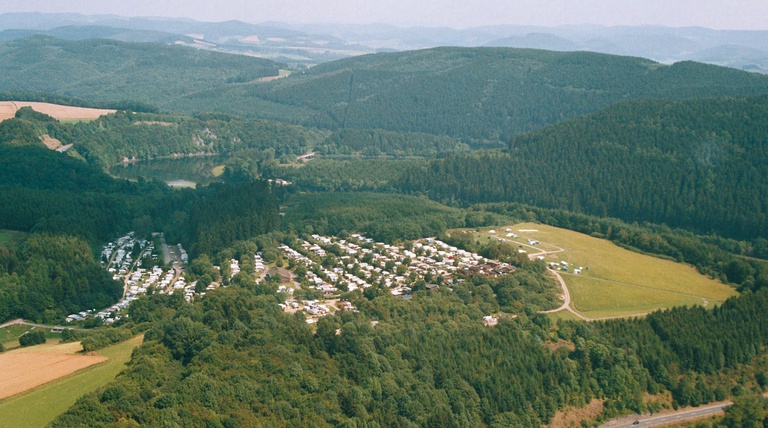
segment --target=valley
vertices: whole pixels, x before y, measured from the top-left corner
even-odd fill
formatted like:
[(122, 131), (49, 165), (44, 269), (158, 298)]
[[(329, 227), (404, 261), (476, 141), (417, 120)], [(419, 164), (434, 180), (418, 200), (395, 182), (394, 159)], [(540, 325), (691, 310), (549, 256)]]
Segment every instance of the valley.
[[(0, 157), (0, 322), (26, 320), (0, 329), (0, 366), (6, 360), (0, 426), (143, 426), (490, 427), (594, 426), (629, 417), (732, 402), (717, 419), (695, 422), (706, 428), (732, 427), (740, 415), (768, 421), (768, 410), (759, 399), (768, 389), (768, 154), (768, 76), (736, 68), (694, 61), (661, 61), (659, 56), (678, 57), (671, 47), (651, 59), (579, 50), (596, 42), (563, 28), (556, 35), (497, 34), (501, 27), (448, 36), (494, 46), (429, 46), (438, 33), (423, 28), (424, 41), (404, 40), (402, 31), (376, 44), (426, 44), (410, 51), (371, 50), (366, 43), (382, 29), (349, 28), (345, 34), (309, 33), (282, 25), (127, 19), (119, 27), (28, 28), (5, 31), (0, 18)], [(595, 34), (611, 33), (621, 54), (643, 51), (643, 35), (633, 51), (615, 32), (595, 29)], [(741, 42), (759, 46), (759, 34), (743, 35)], [(680, 29), (681, 38), (695, 39), (691, 29)], [(574, 49), (530, 49), (555, 44)]]

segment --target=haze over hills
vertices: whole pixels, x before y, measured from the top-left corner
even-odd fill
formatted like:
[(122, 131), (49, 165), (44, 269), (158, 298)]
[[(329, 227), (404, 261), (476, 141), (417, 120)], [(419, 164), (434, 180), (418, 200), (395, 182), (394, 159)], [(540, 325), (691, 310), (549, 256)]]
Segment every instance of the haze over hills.
[(585, 52), (558, 52), (504, 48), (439, 48), (417, 51), (372, 54), (325, 63), (272, 82), (261, 82), (262, 77), (277, 76), (281, 65), (262, 59), (159, 44), (141, 44), (102, 40), (67, 41), (40, 36), (0, 43), (0, 71), (7, 77), (0, 82), (0, 91), (36, 91), (94, 101), (127, 100), (154, 105), (168, 111), (187, 113), (214, 111), (330, 129), (378, 129), (400, 132), (416, 132), (503, 144), (512, 136), (595, 111), (616, 102), (644, 98), (682, 98), (753, 95), (768, 92), (768, 76), (686, 61), (669, 66), (643, 59)]
[(589, 25), (549, 27), (533, 26), (492, 26), (461, 29), (416, 27), (404, 28), (390, 25), (330, 24), (292, 24), (277, 22), (254, 24), (236, 21), (213, 23), (182, 19), (160, 18), (128, 18), (111, 15), (13, 13), (0, 15), (0, 40), (14, 39), (34, 34), (43, 34), (65, 39), (100, 37), (128, 41), (152, 41), (164, 43), (179, 43), (209, 49), (260, 56), (282, 62), (307, 65), (378, 51), (423, 49), (441, 46), (477, 47), (486, 46), (529, 48), (563, 51), (586, 51), (642, 57), (665, 63), (690, 60), (756, 71), (768, 71), (768, 31), (742, 31), (714, 30), (697, 27), (676, 28), (659, 26), (611, 27)]
[[(145, 426), (490, 427), (595, 426), (611, 418), (734, 399), (723, 422), (703, 421), (707, 427), (764, 426), (768, 412), (758, 398), (768, 387), (768, 76), (728, 67), (673, 59), (699, 55), (737, 67), (759, 69), (765, 34), (694, 29), (576, 27), (489, 27), (466, 30), (352, 26), (303, 26), (100, 16), (27, 14), (0, 16), (0, 98), (114, 108), (104, 116), (55, 118), (28, 107), (16, 108), (0, 124), (0, 323), (16, 318), (81, 328), (60, 333), (63, 340), (79, 340), (87, 353), (138, 334), (145, 334), (121, 374), (103, 388), (93, 387), (67, 411), (44, 405), (62, 399), (46, 387), (47, 399), (30, 392), (0, 403), (0, 420), (22, 427), (29, 413), (6, 406), (13, 401), (39, 408), (52, 426)], [(21, 343), (22, 328), (0, 328), (0, 353)], [(141, 166), (127, 181), (106, 174)], [(77, 374), (89, 386), (96, 370)]]
[(437, 48), (428, 50), (368, 55), (326, 63), (267, 85), (251, 84), (198, 93), (185, 98), (184, 108), (200, 109), (203, 103), (211, 108), (234, 113), (264, 115), (264, 102), (283, 107), (270, 117), (330, 129), (347, 128), (421, 132), (471, 139), (505, 141), (514, 135), (597, 110), (615, 102), (643, 98), (676, 98), (744, 95), (764, 93), (768, 88), (768, 78), (747, 72), (690, 62), (667, 66), (643, 59), (582, 52), (563, 53), (505, 48)]
[(0, 68), (4, 77), (0, 82), (2, 90), (27, 90), (45, 92), (97, 101), (130, 99), (150, 103), (158, 101), (162, 104), (180, 95), (213, 87), (278, 75), (280, 65), (264, 59), (158, 44), (125, 43), (113, 40), (93, 39), (73, 41), (66, 41), (45, 36), (33, 36), (28, 38), (7, 42), (0, 45), (0, 55), (3, 59)]

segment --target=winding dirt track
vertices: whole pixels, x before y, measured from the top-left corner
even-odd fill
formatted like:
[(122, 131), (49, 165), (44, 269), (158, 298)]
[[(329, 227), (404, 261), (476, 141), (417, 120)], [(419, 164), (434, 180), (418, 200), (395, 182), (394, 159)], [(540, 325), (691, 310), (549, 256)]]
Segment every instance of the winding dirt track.
[[(571, 296), (566, 284), (559, 272), (550, 268), (546, 269), (553, 275), (560, 286), (561, 286), (563, 294), (563, 304), (558, 308), (546, 311), (540, 311), (540, 313), (554, 313), (566, 310), (578, 318), (585, 321), (596, 321), (613, 319), (639, 317), (647, 315), (647, 313), (642, 313), (618, 316), (614, 317), (594, 318), (587, 317), (579, 313), (571, 307)], [(528, 244), (518, 243), (520, 245), (536, 250), (537, 252), (529, 255), (529, 259), (534, 261), (537, 257), (560, 253), (565, 249), (546, 243), (550, 246), (556, 248), (556, 250), (549, 251), (543, 250), (537, 247)]]

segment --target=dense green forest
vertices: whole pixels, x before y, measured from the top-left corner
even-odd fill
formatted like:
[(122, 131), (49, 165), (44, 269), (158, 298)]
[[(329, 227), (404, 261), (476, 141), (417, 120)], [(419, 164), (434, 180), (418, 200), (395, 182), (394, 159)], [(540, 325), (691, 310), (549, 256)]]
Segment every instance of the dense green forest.
[(564, 209), (603, 216), (617, 217), (630, 221), (647, 221), (740, 238), (768, 237), (768, 200), (760, 196), (768, 192), (768, 154), (766, 140), (768, 133), (768, 98), (732, 98), (673, 101), (642, 101), (620, 104), (589, 116), (568, 121), (537, 132), (514, 138), (511, 142), (509, 154), (491, 153), (447, 157), (407, 172), (397, 186), (403, 191), (424, 193), (437, 200), (464, 203), (514, 201), (536, 206)]
[(0, 229), (6, 229), (33, 232), (18, 248), (0, 248), (0, 320), (22, 317), (26, 319), (55, 323), (74, 311), (107, 307), (122, 297), (122, 285), (114, 281), (96, 260), (93, 250), (96, 246), (141, 223), (141, 219), (154, 215), (159, 224), (163, 217), (158, 210), (151, 208), (167, 191), (164, 186), (151, 183), (136, 184), (113, 180), (99, 170), (75, 158), (37, 146), (16, 147), (0, 143)]
[(343, 232), (365, 232), (372, 238), (385, 242), (391, 242), (435, 235), (444, 232), (447, 228), (462, 227), (466, 217), (462, 210), (446, 207), (437, 203), (421, 198), (393, 195), (356, 192), (348, 193), (321, 193), (297, 194), (286, 202), (286, 221), (293, 225), (299, 231), (324, 234), (343, 234)]
[(89, 243), (78, 238), (62, 235), (57, 236), (41, 234), (32, 234), (17, 251), (0, 247), (0, 320), (4, 321), (15, 318), (22, 318), (40, 322), (57, 323), (67, 315), (74, 312), (106, 307), (117, 301), (122, 295), (122, 284), (112, 280), (111, 276), (95, 259)]
[(66, 41), (44, 36), (34, 36), (24, 39), (0, 43), (0, 72), (4, 77), (0, 83), (0, 91), (20, 90), (53, 93), (62, 96), (98, 101), (110, 101), (129, 100), (165, 107), (177, 103), (182, 95), (206, 89), (252, 81), (265, 76), (277, 76), (280, 65), (270, 61), (246, 56), (225, 54), (191, 48), (150, 43), (131, 43), (96, 39), (76, 41)]
[[(1, 71), (6, 77), (0, 85), (0, 91), (42, 92), (101, 103), (123, 100), (166, 110), (185, 113), (214, 111), (332, 129), (377, 129), (390, 131), (422, 133), (459, 138), (466, 144), (499, 144), (518, 134), (592, 112), (620, 101), (645, 98), (678, 98), (753, 95), (768, 92), (768, 78), (732, 69), (684, 61), (668, 66), (643, 59), (582, 52), (556, 52), (502, 48), (440, 48), (418, 51), (367, 55), (322, 64), (273, 82), (255, 82), (260, 77), (277, 75), (280, 65), (262, 59), (166, 45), (98, 40), (66, 41), (40, 36), (0, 43)], [(445, 141), (424, 141), (430, 145), (445, 146)], [(371, 144), (369, 150), (376, 151), (376, 144)]]
[[(757, 350), (768, 343), (764, 306), (768, 303), (768, 289), (730, 300), (719, 309), (681, 308), (652, 314), (648, 318), (587, 324), (572, 322), (552, 324), (547, 316), (534, 314), (501, 320), (495, 328), (484, 327), (481, 318), (497, 301), (492, 290), (483, 291), (483, 286), (456, 286), (453, 291), (419, 292), (408, 302), (386, 294), (369, 298), (359, 295), (352, 300), (360, 310), (322, 319), (314, 332), (300, 315), (286, 315), (277, 306), (278, 298), (267, 290), (236, 287), (214, 293), (191, 306), (172, 296), (157, 296), (136, 309), (135, 320), (155, 320), (128, 368), (116, 381), (98, 392), (82, 397), (75, 406), (55, 421), (53, 426), (134, 424), (145, 425), (168, 424), (222, 426), (331, 426), (476, 427), (538, 427), (566, 404), (582, 405), (595, 398), (605, 400), (605, 416), (659, 408), (661, 401), (644, 401), (644, 395), (671, 390), (676, 405), (697, 404), (731, 395), (735, 384), (717, 375), (738, 369), (742, 374), (742, 389), (758, 388)], [(553, 347), (556, 340), (572, 345)]]
[(393, 182), (397, 182), (406, 171), (417, 166), (425, 165), (430, 160), (426, 159), (358, 159), (339, 160), (335, 159), (319, 159), (308, 163), (300, 169), (292, 166), (268, 165), (263, 169), (263, 173), (268, 176), (281, 178), (290, 181), (303, 190), (318, 191), (393, 191)]
[[(269, 83), (257, 79), (276, 75), (281, 65), (264, 60), (172, 46), (93, 40), (70, 42), (39, 36), (0, 44), (0, 96), (113, 108), (119, 112), (90, 121), (63, 123), (25, 107), (0, 125), (0, 228), (26, 232), (14, 245), (0, 246), (0, 321), (18, 317), (56, 324), (69, 312), (109, 306), (122, 296), (122, 289), (94, 258), (94, 249), (130, 230), (143, 237), (160, 230), (170, 242), (181, 242), (192, 257), (186, 279), (229, 285), (187, 303), (181, 295), (151, 294), (132, 303), (120, 326), (87, 335), (82, 346), (89, 351), (146, 331), (126, 370), (110, 385), (80, 399), (54, 426), (152, 426), (541, 427), (560, 410), (601, 400), (604, 418), (673, 406), (694, 405), (768, 390), (768, 262), (768, 152), (768, 77), (689, 61), (667, 66), (648, 60), (580, 52), (565, 53), (497, 48), (446, 48), (362, 56), (320, 65)], [(560, 305), (557, 289), (543, 265), (501, 241), (473, 242), (445, 234), (451, 228), (510, 224), (520, 221), (545, 223), (607, 239), (623, 247), (695, 266), (701, 273), (737, 287), (742, 294), (715, 308), (675, 308), (636, 319), (589, 323), (561, 321), (540, 312)], [(508, 276), (459, 275), (431, 291), (416, 280), (408, 299), (394, 297), (384, 284), (340, 294), (357, 308), (308, 322), (302, 312), (288, 316), (277, 304), (287, 302), (275, 279), (255, 282), (254, 254), (259, 250), (267, 263), (297, 270), (299, 281), (309, 282), (299, 266), (279, 251), (278, 245), (300, 242), (314, 233), (344, 237), (356, 232), (390, 244), (434, 235), (448, 243), (516, 266)], [(178, 157), (215, 156), (224, 167), (219, 183), (176, 191), (155, 180), (117, 180), (103, 172), (122, 162)], [(43, 148), (43, 135), (74, 146), (64, 154)], [(240, 260), (242, 272), (230, 277), (230, 259)], [(497, 326), (485, 327), (483, 316), (498, 315)], [(297, 155), (317, 153), (319, 160), (298, 162)], [(261, 178), (286, 178), (292, 185), (272, 184)], [(323, 291), (302, 289), (302, 298), (313, 298)], [(315, 262), (334, 266), (334, 253)]]
[(122, 286), (114, 282), (94, 257), (94, 249), (131, 229), (144, 237), (155, 231), (163, 231), (196, 251), (215, 251), (238, 240), (269, 232), (279, 227), (278, 210), (278, 194), (266, 182), (258, 181), (212, 186), (197, 190), (172, 191), (162, 183), (142, 181), (134, 182), (113, 179), (100, 170), (78, 159), (37, 146), (19, 146), (0, 143), (0, 228), (34, 233), (18, 249), (0, 248), (0, 321), (18, 317), (40, 321), (55, 322), (73, 311), (107, 307), (122, 297)]
[(255, 85), (209, 92), (189, 100), (192, 105), (205, 102), (217, 110), (249, 114), (244, 107), (255, 98), (291, 108), (284, 120), (328, 128), (382, 129), (400, 132), (420, 132), (479, 140), (506, 141), (512, 136), (594, 111), (620, 101), (645, 98), (678, 98), (761, 94), (768, 90), (768, 78), (736, 70), (689, 62), (666, 66), (648, 60), (583, 52), (554, 52), (500, 48), (437, 48), (428, 50), (368, 55), (326, 63), (267, 85)]
[(273, 121), (250, 119), (227, 114), (201, 113), (191, 116), (121, 111), (92, 120), (73, 123), (60, 122), (26, 107), (18, 110), (15, 118), (0, 122), (0, 141), (17, 145), (41, 145), (40, 138), (45, 135), (58, 139), (62, 144), (73, 144), (74, 154), (82, 156), (90, 163), (105, 169), (124, 162), (186, 156), (221, 155), (234, 174), (258, 177), (263, 171), (284, 164), (296, 163), (296, 156), (312, 151), (321, 156), (378, 157), (406, 158), (411, 157), (430, 157), (441, 154), (464, 153), (483, 145), (468, 145), (452, 138), (415, 133), (399, 133), (377, 130), (342, 130), (333, 132)]

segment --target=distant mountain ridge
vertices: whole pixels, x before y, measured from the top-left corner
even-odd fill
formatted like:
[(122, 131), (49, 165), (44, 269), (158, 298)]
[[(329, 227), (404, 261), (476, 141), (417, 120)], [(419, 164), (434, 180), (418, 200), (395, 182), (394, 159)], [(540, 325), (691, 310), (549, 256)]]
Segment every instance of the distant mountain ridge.
[[(93, 37), (101, 37), (126, 41), (151, 41), (165, 43), (183, 43), (207, 49), (261, 56), (281, 62), (310, 65), (358, 55), (383, 51), (417, 50), (444, 46), (477, 47), (481, 46), (527, 48), (561, 51), (586, 51), (647, 58), (664, 63), (690, 60), (752, 71), (768, 72), (768, 31), (715, 30), (697, 27), (629, 26), (610, 27), (590, 25), (549, 27), (533, 26), (491, 26), (461, 29), (416, 27), (405, 28), (382, 24), (372, 25), (340, 24), (292, 24), (277, 22), (254, 24), (237, 21), (212, 23), (192, 20), (154, 17), (130, 18), (111, 15), (48, 14), (38, 13), (0, 14), (0, 40), (9, 40), (35, 34), (43, 34), (72, 40)], [(101, 30), (89, 31), (83, 27), (101, 27)], [(113, 33), (106, 31), (104, 27), (115, 28)]]
[(255, 105), (254, 99), (284, 108), (282, 120), (331, 129), (345, 128), (419, 132), (470, 139), (506, 141), (512, 136), (595, 111), (616, 102), (644, 98), (681, 98), (753, 95), (768, 93), (768, 77), (722, 67), (691, 62), (683, 62), (668, 66), (644, 59), (583, 52), (559, 52), (502, 48), (437, 48), (425, 50), (360, 56), (323, 64), (268, 85), (248, 85), (226, 88), (224, 92), (196, 94), (187, 98), (187, 107), (193, 107), (199, 102), (205, 102), (213, 108), (225, 109), (236, 105), (242, 114), (254, 114), (241, 106)]
[(246, 56), (232, 55), (189, 48), (148, 43), (127, 43), (113, 40), (95, 39), (66, 41), (45, 36), (36, 35), (29, 38), (0, 43), (0, 76), (0, 91), (36, 91), (93, 101), (133, 100), (162, 105), (179, 95), (226, 85), (256, 80), (262, 77), (277, 76), (281, 66), (271, 61)]
[(584, 52), (562, 52), (505, 48), (438, 48), (418, 51), (372, 54), (325, 63), (272, 82), (261, 81), (260, 77), (277, 76), (281, 65), (262, 59), (159, 44), (95, 40), (65, 41), (43, 36), (1, 43), (0, 91), (35, 91), (93, 101), (128, 100), (153, 105), (168, 111), (187, 113), (214, 111), (335, 130), (346, 129), (377, 129), (389, 131), (422, 133), (463, 139), (472, 146), (478, 141), (504, 144), (513, 136), (592, 112), (618, 102), (643, 98), (683, 98), (757, 95), (768, 93), (768, 76), (693, 62), (682, 62), (669, 66), (645, 59)]

